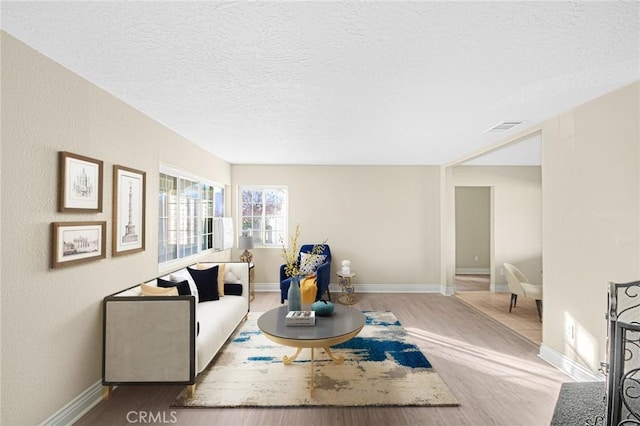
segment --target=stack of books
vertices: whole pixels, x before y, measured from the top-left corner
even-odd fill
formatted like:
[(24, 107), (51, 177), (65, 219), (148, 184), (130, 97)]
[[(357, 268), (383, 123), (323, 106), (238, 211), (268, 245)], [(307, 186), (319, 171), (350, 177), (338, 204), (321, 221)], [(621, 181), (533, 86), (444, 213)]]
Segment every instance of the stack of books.
[(285, 322), (286, 326), (315, 326), (315, 311), (290, 311), (285, 318)]

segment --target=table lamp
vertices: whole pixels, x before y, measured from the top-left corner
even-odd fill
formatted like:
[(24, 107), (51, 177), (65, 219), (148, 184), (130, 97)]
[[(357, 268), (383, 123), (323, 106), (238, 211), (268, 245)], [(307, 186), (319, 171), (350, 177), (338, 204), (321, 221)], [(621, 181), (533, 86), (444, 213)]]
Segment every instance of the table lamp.
[(251, 236), (240, 236), (238, 242), (238, 248), (245, 251), (240, 255), (240, 261), (243, 262), (250, 263), (253, 256), (249, 249), (254, 248), (253, 239)]

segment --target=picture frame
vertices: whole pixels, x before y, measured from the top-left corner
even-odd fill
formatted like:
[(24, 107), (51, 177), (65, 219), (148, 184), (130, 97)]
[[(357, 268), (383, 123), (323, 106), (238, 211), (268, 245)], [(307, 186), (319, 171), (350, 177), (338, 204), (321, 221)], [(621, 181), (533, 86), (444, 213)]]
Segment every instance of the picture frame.
[(119, 165), (113, 165), (113, 216), (112, 239), (112, 255), (116, 256), (144, 251), (146, 235), (146, 172)]
[(52, 231), (52, 256), (51, 267), (56, 268), (75, 265), (81, 263), (106, 258), (106, 221), (90, 221), (88, 222), (53, 222), (51, 227)]
[(59, 152), (59, 195), (58, 212), (93, 212), (97, 213), (102, 212), (103, 184), (103, 161), (84, 156), (64, 151)]

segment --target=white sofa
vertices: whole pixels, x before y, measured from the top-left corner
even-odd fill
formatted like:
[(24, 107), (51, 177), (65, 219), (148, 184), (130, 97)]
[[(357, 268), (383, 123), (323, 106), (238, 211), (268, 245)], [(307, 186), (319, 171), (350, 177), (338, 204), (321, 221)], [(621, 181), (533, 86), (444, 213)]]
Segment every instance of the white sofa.
[[(103, 302), (103, 384), (106, 388), (105, 397), (109, 398), (113, 385), (134, 384), (162, 384), (166, 383), (190, 385), (190, 392), (194, 393), (197, 374), (205, 369), (240, 323), (246, 318), (250, 308), (249, 298), (250, 288), (248, 263), (235, 262), (201, 263), (190, 266), (202, 269), (224, 264), (225, 295), (216, 300), (199, 302), (197, 287), (186, 267), (160, 277), (168, 281), (187, 281), (192, 295), (174, 296), (142, 296), (140, 284), (106, 297)], [(157, 287), (157, 278), (143, 284)], [(227, 294), (232, 290), (236, 290), (237, 295)]]

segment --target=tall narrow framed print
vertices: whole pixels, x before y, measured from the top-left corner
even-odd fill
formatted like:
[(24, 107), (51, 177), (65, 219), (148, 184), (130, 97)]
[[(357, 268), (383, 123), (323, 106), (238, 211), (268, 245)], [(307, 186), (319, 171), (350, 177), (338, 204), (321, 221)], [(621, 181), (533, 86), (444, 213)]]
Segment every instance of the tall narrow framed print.
[(115, 256), (145, 251), (145, 220), (146, 180), (146, 173), (141, 171), (118, 165), (113, 165), (113, 216), (112, 239), (112, 255)]
[(106, 221), (95, 221), (93, 222), (56, 222), (52, 223), (52, 239), (53, 245), (51, 267), (56, 268), (72, 265), (93, 260), (101, 259), (106, 257)]
[(58, 211), (63, 212), (102, 212), (103, 178), (103, 161), (67, 152), (59, 152), (59, 171), (60, 175), (59, 190), (59, 202)]

